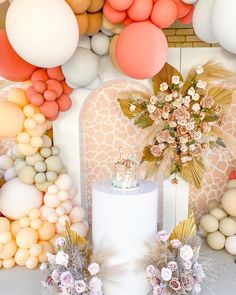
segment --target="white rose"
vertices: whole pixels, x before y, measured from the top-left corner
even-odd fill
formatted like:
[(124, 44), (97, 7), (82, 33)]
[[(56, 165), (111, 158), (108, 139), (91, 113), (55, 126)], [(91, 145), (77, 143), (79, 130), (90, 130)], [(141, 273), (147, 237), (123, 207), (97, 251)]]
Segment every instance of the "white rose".
[(179, 83), (179, 88), (183, 87), (184, 84), (181, 80)]
[(94, 292), (98, 292), (101, 291), (102, 287), (102, 283), (101, 279), (97, 278), (98, 277), (94, 277), (90, 280), (89, 285), (89, 289)]
[(197, 87), (201, 89), (206, 89), (207, 85), (208, 84), (204, 81), (200, 80), (197, 82)]
[(164, 281), (170, 281), (172, 277), (172, 271), (168, 268), (163, 267), (161, 270), (161, 276)]
[(194, 101), (198, 101), (200, 97), (201, 96), (197, 93), (195, 93), (192, 98)]
[(75, 288), (76, 292), (80, 294), (85, 292), (86, 290), (86, 283), (82, 280), (77, 280), (79, 281), (75, 281)]
[(156, 104), (158, 100), (156, 96), (151, 96), (150, 100), (151, 104)]
[(165, 97), (165, 101), (168, 102), (172, 101), (173, 99), (174, 98), (170, 95), (166, 95)]
[(56, 256), (50, 253), (47, 253), (46, 255), (49, 263), (51, 264), (55, 264), (56, 263), (55, 260)]
[(162, 92), (167, 90), (168, 88), (168, 84), (165, 82), (164, 82), (160, 84), (160, 89)]
[(185, 262), (184, 260), (184, 266), (186, 270), (190, 270), (192, 268), (192, 264), (191, 261), (186, 260)]
[(180, 95), (179, 94), (177, 91), (175, 91), (171, 93), (171, 97), (175, 99), (176, 98)]
[(183, 102), (185, 106), (189, 107), (189, 105), (191, 101), (191, 100), (190, 96), (186, 96), (183, 98)]
[(203, 73), (204, 72), (204, 68), (202, 66), (198, 66), (198, 68), (197, 66), (195, 70), (198, 75)]
[(196, 145), (195, 144), (191, 144), (189, 147), (189, 150), (192, 151), (196, 149)]
[(194, 130), (195, 126), (195, 122), (188, 122), (186, 125), (186, 129), (189, 131)]
[(188, 151), (188, 147), (187, 146), (183, 144), (183, 146), (182, 144), (180, 148), (183, 153), (187, 152)]
[(192, 96), (195, 94), (195, 89), (192, 87), (188, 89), (188, 93), (191, 97)]
[(192, 110), (194, 110), (196, 112), (198, 112), (201, 108), (199, 103), (195, 103), (194, 105), (193, 103)]
[(163, 113), (162, 116), (164, 119), (168, 119), (169, 118), (169, 114), (167, 113)]
[(147, 108), (149, 112), (150, 113), (154, 113), (156, 109), (156, 108), (153, 104), (149, 104), (148, 106), (147, 104)]
[(174, 121), (170, 122), (169, 121), (169, 125), (171, 128), (175, 128), (177, 125), (178, 124)]
[(134, 112), (136, 110), (136, 106), (132, 104), (131, 104), (129, 108), (130, 112)]
[(195, 133), (194, 131), (194, 136), (195, 140), (200, 140), (202, 136), (202, 133), (200, 131), (196, 131)]
[(177, 108), (181, 107), (182, 105), (182, 98), (177, 98), (179, 99), (175, 99), (174, 103), (173, 101), (173, 106)]
[(186, 126), (187, 122), (187, 120), (183, 119), (182, 120), (178, 120), (177, 123), (181, 126)]
[(96, 275), (100, 270), (100, 268), (98, 264), (97, 263), (93, 263), (89, 265), (88, 270), (89, 271), (91, 275)]
[(188, 141), (188, 137), (180, 137), (180, 143), (182, 144), (186, 144)]
[(192, 258), (194, 254), (192, 249), (191, 246), (187, 245), (186, 245), (180, 248), (180, 257), (185, 261), (190, 261)]
[(180, 81), (180, 80), (179, 76), (173, 76), (172, 79), (172, 83), (176, 85), (178, 85)]
[(67, 254), (63, 251), (59, 251), (56, 255), (55, 259), (55, 263), (59, 265), (61, 265), (67, 267), (69, 260), (69, 255)]

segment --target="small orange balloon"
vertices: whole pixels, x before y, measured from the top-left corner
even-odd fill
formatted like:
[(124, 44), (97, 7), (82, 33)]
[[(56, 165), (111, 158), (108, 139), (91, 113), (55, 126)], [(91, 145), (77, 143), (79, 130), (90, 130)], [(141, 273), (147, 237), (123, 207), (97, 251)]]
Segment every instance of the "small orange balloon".
[(67, 2), (70, 6), (76, 15), (77, 14), (83, 13), (89, 8), (91, 0), (66, 0)]
[(77, 23), (78, 21), (80, 35), (82, 36), (86, 34), (88, 27), (88, 16), (86, 12), (85, 13), (76, 15)]
[(24, 119), (24, 115), (20, 107), (15, 104), (11, 102), (6, 101), (2, 101), (1, 103), (0, 101), (0, 138), (3, 137), (3, 138), (10, 137), (15, 137), (22, 131), (23, 127)]
[(47, 253), (53, 253), (54, 251), (52, 246), (50, 242), (42, 241), (40, 241), (39, 244), (41, 245), (43, 249), (41, 253), (38, 258), (39, 262), (41, 263), (47, 261)]
[(17, 250), (17, 246), (15, 240), (12, 239), (11, 241), (5, 244), (3, 244), (3, 247), (1, 251), (0, 252), (0, 259), (8, 259), (12, 258), (15, 254)]
[(101, 10), (104, 4), (105, 0), (91, 0), (90, 6), (88, 7), (87, 11), (92, 13)]
[(87, 35), (92, 36), (96, 34), (100, 29), (102, 25), (102, 13), (100, 12), (96, 12), (98, 13), (88, 13), (88, 24)]
[(38, 230), (39, 238), (42, 241), (48, 241), (53, 238), (53, 237), (55, 234), (56, 230), (54, 225), (46, 221), (45, 221), (40, 229)]

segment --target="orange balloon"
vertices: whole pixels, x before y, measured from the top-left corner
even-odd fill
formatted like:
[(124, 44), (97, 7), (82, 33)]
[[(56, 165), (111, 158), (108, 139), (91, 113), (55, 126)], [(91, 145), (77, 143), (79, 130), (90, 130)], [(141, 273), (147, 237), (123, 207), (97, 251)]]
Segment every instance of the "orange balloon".
[(191, 10), (193, 6), (192, 4), (187, 4), (185, 3), (181, 0), (172, 0), (176, 3), (178, 11), (177, 17), (178, 19), (182, 18), (188, 14)]
[(13, 103), (5, 101), (1, 101), (3, 102), (0, 102), (0, 137), (6, 138), (7, 137), (16, 137), (23, 129), (24, 118), (25, 118), (23, 113), (20, 107), (17, 105)]
[(127, 11), (128, 15), (132, 20), (137, 21), (142, 21), (146, 20), (150, 17), (153, 5), (153, 1), (151, 0), (135, 0), (128, 10)]
[(76, 16), (77, 21), (79, 26), (80, 35), (82, 36), (86, 34), (88, 27), (88, 16), (86, 12), (85, 13), (77, 15)]
[(0, 45), (1, 43), (0, 50), (0, 76), (4, 77), (6, 79), (13, 81), (22, 81), (30, 79), (31, 75), (36, 68), (36, 67), (30, 64), (21, 58), (15, 51), (11, 45), (7, 37), (5, 30), (0, 30)]
[(120, 36), (117, 42), (116, 50), (116, 54), (117, 60), (120, 66), (124, 73), (131, 77), (138, 79), (144, 79), (153, 77), (157, 73), (161, 70), (164, 65), (166, 61), (168, 48), (168, 44), (165, 36), (163, 32), (156, 26), (147, 20), (146, 22), (139, 22), (133, 23), (126, 27)]
[(75, 14), (79, 14), (83, 13), (89, 8), (91, 0), (66, 0), (67, 2), (70, 6), (74, 12)]
[(89, 8), (88, 7), (87, 11), (92, 13), (101, 10), (104, 4), (105, 0), (91, 0), (91, 2)]
[(152, 13), (151, 16), (151, 21), (156, 25), (161, 28), (166, 28), (172, 25), (176, 20), (178, 12), (177, 7), (174, 1), (172, 0), (158, 0), (153, 7)]
[(102, 13), (100, 12), (96, 12), (98, 13), (88, 13), (88, 25), (87, 34), (88, 36), (92, 36), (96, 34), (100, 29), (102, 25)]
[(110, 22), (115, 24), (118, 23), (122, 22), (126, 17), (127, 16), (126, 11), (118, 11), (112, 8), (112, 6), (107, 2), (106, 2), (103, 8), (103, 13), (105, 16)]

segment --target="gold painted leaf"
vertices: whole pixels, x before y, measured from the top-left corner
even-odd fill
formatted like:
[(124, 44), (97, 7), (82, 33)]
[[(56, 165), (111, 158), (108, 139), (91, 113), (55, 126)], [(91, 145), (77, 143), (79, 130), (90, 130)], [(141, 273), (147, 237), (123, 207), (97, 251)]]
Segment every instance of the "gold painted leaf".
[(148, 162), (146, 163), (146, 167), (145, 178), (147, 179), (151, 177), (156, 176), (158, 172), (158, 166), (157, 162)]
[(137, 117), (134, 121), (134, 125), (135, 125), (143, 129), (144, 129), (153, 125), (153, 120), (151, 119), (150, 118), (148, 114), (141, 114), (141, 115)]
[(118, 104), (119, 102), (122, 111), (124, 115), (130, 119), (132, 119), (136, 117), (142, 110), (138, 107), (137, 106), (134, 112), (131, 112), (130, 110), (130, 106), (133, 104), (131, 99), (118, 99)]
[(177, 239), (183, 243), (184, 243), (195, 235), (196, 235), (197, 228), (196, 225), (193, 212), (191, 211), (189, 215), (188, 219), (185, 220), (181, 222), (176, 226), (171, 234), (170, 239), (171, 240)]
[(165, 82), (169, 85), (173, 84), (172, 83), (172, 77), (175, 76), (179, 76), (181, 81), (183, 81), (183, 78), (181, 74), (177, 69), (170, 65), (171, 64), (166, 63), (160, 72), (153, 77), (152, 79), (153, 85), (153, 89), (156, 96), (159, 92), (160, 94), (160, 85), (164, 82)]
[(203, 176), (205, 172), (205, 167), (202, 159), (198, 159), (194, 158), (189, 162), (187, 166), (182, 166), (180, 170), (180, 176), (187, 182), (194, 185), (195, 187), (200, 188), (201, 188), (203, 177)]
[(141, 163), (146, 162), (144, 161), (151, 162), (157, 162), (158, 158), (153, 155), (150, 151), (150, 147), (148, 146), (146, 146), (143, 151), (143, 155), (141, 161)]

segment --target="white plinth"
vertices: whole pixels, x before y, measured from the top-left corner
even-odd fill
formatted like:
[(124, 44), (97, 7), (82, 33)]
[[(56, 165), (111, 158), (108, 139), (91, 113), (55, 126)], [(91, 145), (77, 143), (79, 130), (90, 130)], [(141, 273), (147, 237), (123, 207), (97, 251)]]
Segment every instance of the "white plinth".
[(149, 293), (151, 289), (146, 277), (145, 272), (137, 273), (137, 265), (146, 253), (145, 243), (156, 234), (157, 230), (158, 195), (157, 184), (149, 181), (139, 181), (139, 188), (127, 190), (116, 189), (111, 186), (111, 180), (97, 181), (93, 187), (93, 204), (92, 208), (93, 216), (93, 224), (92, 229), (94, 253), (103, 248), (109, 248), (113, 250), (115, 254), (109, 262), (110, 264), (115, 266), (120, 264), (124, 264), (126, 268), (117, 279), (116, 283), (108, 281), (103, 281), (104, 291), (104, 295), (145, 295)]

